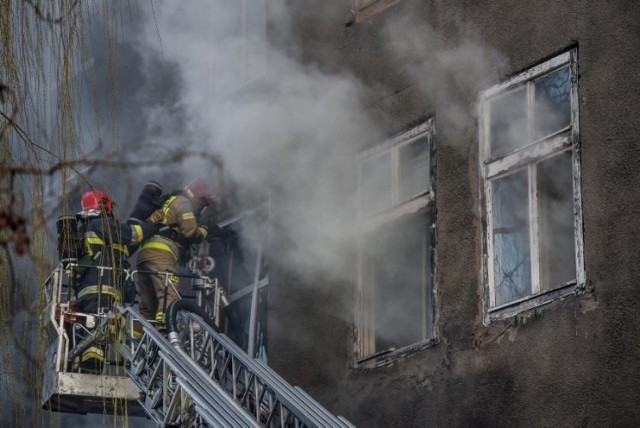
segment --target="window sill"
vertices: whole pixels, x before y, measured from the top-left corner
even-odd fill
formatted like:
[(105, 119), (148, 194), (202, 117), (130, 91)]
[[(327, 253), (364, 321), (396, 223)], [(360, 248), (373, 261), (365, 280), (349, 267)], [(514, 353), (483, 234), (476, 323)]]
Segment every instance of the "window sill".
[(353, 18), (347, 25), (347, 26), (359, 24), (366, 19), (377, 14), (398, 3), (400, 0), (379, 0), (371, 4), (364, 7), (359, 7), (359, 0), (354, 0), (353, 13)]
[(367, 370), (391, 365), (404, 358), (421, 350), (434, 346), (438, 343), (438, 339), (427, 339), (427, 340), (405, 347), (399, 349), (391, 348), (388, 350), (379, 352), (375, 354), (356, 360), (352, 367), (354, 370)]
[(555, 289), (543, 292), (512, 302), (496, 307), (492, 308), (488, 310), (488, 317), (485, 317), (485, 326), (493, 321), (504, 320), (515, 316), (519, 314), (553, 302), (557, 300), (563, 299), (570, 295), (578, 295), (583, 289), (585, 285), (579, 284), (574, 280)]
[(217, 98), (223, 100), (227, 100), (244, 96), (245, 94), (249, 94), (260, 91), (263, 84), (265, 80), (265, 76), (267, 75), (267, 70), (261, 74), (240, 83), (217, 96)]

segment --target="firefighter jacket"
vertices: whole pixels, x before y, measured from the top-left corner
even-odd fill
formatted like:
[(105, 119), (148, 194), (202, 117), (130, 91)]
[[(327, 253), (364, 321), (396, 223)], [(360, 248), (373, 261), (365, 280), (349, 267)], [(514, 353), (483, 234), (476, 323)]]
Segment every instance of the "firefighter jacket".
[(124, 270), (129, 268), (128, 259), (130, 252), (130, 248), (137, 245), (153, 233), (154, 227), (146, 223), (140, 224), (122, 224), (111, 216), (96, 210), (79, 213), (80, 223), (79, 229), (83, 236), (84, 254), (79, 261), (79, 274), (77, 292), (77, 297), (81, 298), (93, 294), (101, 293), (112, 297), (116, 300), (120, 300), (120, 292)]
[(152, 217), (160, 216), (156, 234), (142, 244), (140, 252), (137, 259), (138, 263), (161, 258), (165, 255), (170, 255), (175, 263), (185, 257), (190, 244), (196, 244), (202, 242), (207, 236), (207, 228), (198, 225), (195, 208), (190, 200), (181, 194), (177, 193), (168, 197)]

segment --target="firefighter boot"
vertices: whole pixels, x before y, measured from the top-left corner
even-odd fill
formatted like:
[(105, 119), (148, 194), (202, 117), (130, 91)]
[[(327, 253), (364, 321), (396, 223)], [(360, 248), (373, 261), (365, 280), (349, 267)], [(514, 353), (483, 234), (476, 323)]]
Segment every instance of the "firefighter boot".
[(155, 325), (157, 330), (161, 332), (166, 332), (165, 315), (164, 311), (157, 311), (155, 315), (155, 319), (156, 323)]

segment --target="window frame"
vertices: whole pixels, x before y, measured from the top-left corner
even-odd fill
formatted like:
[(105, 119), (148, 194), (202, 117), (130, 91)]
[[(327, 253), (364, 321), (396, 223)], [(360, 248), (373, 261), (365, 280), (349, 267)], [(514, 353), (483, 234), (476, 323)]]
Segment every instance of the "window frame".
[[(357, 172), (358, 229), (354, 334), (354, 350), (353, 367), (367, 369), (387, 365), (416, 351), (438, 343), (437, 328), (436, 271), (436, 202), (435, 198), (436, 186), (436, 152), (434, 119), (430, 118), (425, 122), (378, 146), (360, 153), (356, 158)], [(424, 214), (430, 213), (431, 219), (425, 239), (430, 239), (430, 246), (427, 250), (427, 263), (431, 264), (430, 275), (423, 275), (424, 285), (426, 292), (422, 319), (430, 318), (431, 324), (425, 326), (425, 338), (419, 341), (397, 349), (375, 352), (376, 331), (369, 328), (370, 315), (373, 311), (365, 290), (365, 256), (363, 250), (363, 245), (368, 234), (383, 226), (407, 216)], [(360, 205), (362, 184), (361, 168), (364, 162), (386, 153), (391, 153), (392, 173), (392, 206), (369, 215), (362, 214)], [(429, 181), (428, 188), (399, 202), (399, 152), (401, 148), (424, 137), (428, 137), (429, 151)]]
[[(494, 320), (504, 319), (538, 307), (577, 292), (584, 288), (586, 281), (584, 255), (581, 180), (581, 151), (579, 133), (577, 47), (571, 49), (544, 61), (482, 92), (478, 100), (479, 134), (479, 170), (480, 204), (482, 227), (482, 254), (483, 258), (481, 276), (483, 289), (484, 325)], [(491, 184), (494, 180), (524, 169), (528, 175), (529, 219), (528, 223), (531, 266), (531, 293), (525, 297), (495, 306), (495, 293), (493, 256), (492, 199)], [(535, 165), (565, 152), (571, 152), (572, 160), (574, 248), (575, 252), (576, 274), (574, 280), (561, 284), (553, 284), (549, 290), (541, 290), (540, 269), (540, 256), (538, 201)], [(524, 86), (527, 92), (527, 132), (531, 133), (532, 115), (534, 108), (532, 93), (536, 80), (568, 66), (570, 87), (570, 120), (569, 125), (548, 135), (492, 159), (489, 135), (490, 125), (489, 101), (516, 88)]]

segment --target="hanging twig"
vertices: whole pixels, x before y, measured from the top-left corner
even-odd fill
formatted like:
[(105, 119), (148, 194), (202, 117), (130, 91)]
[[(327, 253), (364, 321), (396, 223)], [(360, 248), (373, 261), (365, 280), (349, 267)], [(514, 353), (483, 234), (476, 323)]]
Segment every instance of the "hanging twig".
[(78, 4), (80, 0), (75, 0), (72, 4), (69, 9), (66, 13), (62, 13), (58, 18), (54, 18), (50, 12), (44, 13), (41, 9), (39, 4), (31, 0), (23, 0), (28, 4), (34, 8), (35, 14), (42, 20), (54, 24), (61, 24), (65, 18), (71, 15), (74, 10)]
[(5, 117), (6, 121), (0, 132), (0, 141), (2, 141), (9, 130), (13, 126), (15, 126), (15, 121), (19, 110), (18, 101), (17, 97), (14, 91), (7, 85), (1, 82), (0, 83), (0, 101), (3, 105), (7, 101), (6, 96), (11, 97), (11, 103), (13, 107), (11, 115), (7, 115), (3, 112), (1, 116)]

